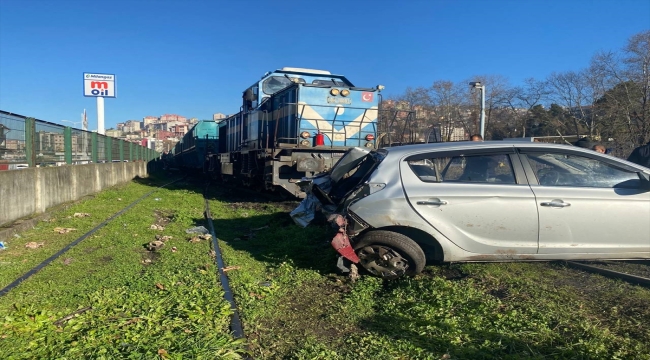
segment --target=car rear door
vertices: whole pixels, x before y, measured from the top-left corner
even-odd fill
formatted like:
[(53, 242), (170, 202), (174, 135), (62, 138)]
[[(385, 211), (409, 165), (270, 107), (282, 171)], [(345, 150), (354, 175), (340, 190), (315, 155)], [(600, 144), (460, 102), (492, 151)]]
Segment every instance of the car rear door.
[(482, 254), (501, 255), (506, 258), (522, 254), (536, 254), (538, 247), (538, 223), (537, 210), (534, 196), (525, 178), (521, 164), (512, 147), (504, 148), (500, 151), (479, 149), (419, 154), (405, 158), (400, 165), (401, 177), (406, 195), (411, 206), (425, 221), (451, 241), (464, 250), (479, 254), (475, 259), (480, 260)]
[(650, 192), (640, 189), (640, 178), (635, 169), (598, 156), (575, 151), (570, 148), (549, 150), (524, 148), (520, 150), (522, 154), (522, 162), (526, 171), (536, 198), (540, 221), (539, 254), (608, 254), (612, 256), (625, 253), (650, 253)]

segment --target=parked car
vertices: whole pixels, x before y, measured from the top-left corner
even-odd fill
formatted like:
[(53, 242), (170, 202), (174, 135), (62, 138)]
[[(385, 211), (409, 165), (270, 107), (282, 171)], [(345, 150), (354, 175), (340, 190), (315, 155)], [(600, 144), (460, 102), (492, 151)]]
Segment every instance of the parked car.
[(344, 155), (328, 173), (313, 179), (308, 197), (315, 197), (326, 211), (333, 212), (329, 219), (340, 229), (331, 243), (345, 261), (357, 263), (376, 276), (391, 278), (420, 273), (427, 262), (446, 262), (591, 259), (650, 259), (650, 169), (611, 156), (572, 146), (532, 142), (488, 141), (484, 142), (458, 142), (412, 145), (376, 150), (355, 148)]

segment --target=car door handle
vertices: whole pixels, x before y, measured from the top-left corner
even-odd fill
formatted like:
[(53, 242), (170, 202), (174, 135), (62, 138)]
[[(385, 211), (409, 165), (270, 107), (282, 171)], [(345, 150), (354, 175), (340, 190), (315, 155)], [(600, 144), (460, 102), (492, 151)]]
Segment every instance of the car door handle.
[(554, 207), (568, 207), (572, 204), (568, 203), (566, 203), (562, 201), (553, 201), (549, 202), (544, 202), (540, 203), (541, 206)]
[(416, 204), (419, 205), (447, 205), (448, 203), (448, 202), (443, 200), (440, 200), (436, 201), (417, 201)]

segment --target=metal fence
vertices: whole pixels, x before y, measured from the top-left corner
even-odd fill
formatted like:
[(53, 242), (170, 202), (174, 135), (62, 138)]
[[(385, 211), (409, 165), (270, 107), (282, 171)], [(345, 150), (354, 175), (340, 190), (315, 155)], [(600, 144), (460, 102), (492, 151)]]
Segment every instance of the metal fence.
[(48, 122), (0, 110), (0, 170), (20, 169), (26, 167), (55, 166), (70, 164), (79, 164), (118, 161), (149, 161), (161, 155), (157, 152), (139, 144), (95, 133)]

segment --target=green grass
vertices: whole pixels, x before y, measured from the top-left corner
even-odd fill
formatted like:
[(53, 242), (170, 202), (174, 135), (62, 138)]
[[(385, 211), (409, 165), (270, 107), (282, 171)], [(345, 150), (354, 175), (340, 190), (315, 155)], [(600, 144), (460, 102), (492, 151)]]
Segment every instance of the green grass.
[[(137, 359), (166, 358), (174, 359), (187, 358), (239, 358), (244, 352), (244, 344), (232, 338), (228, 328), (231, 311), (219, 284), (209, 241), (190, 243), (184, 230), (202, 223), (203, 202), (201, 194), (193, 189), (161, 189), (76, 246), (0, 299), (0, 315), (2, 331), (0, 338), (0, 353), (4, 359), (128, 358)], [(102, 214), (103, 219), (113, 214), (112, 204), (117, 203), (116, 198), (121, 197), (118, 208), (123, 208), (140, 195), (154, 189), (133, 182), (127, 186), (100, 194), (96, 198), (70, 207), (67, 212), (85, 212)], [(151, 253), (144, 247), (158, 235), (173, 236), (159, 252)], [(31, 231), (24, 238), (50, 237), (49, 226)], [(86, 310), (66, 321), (57, 321), (81, 309)], [(166, 226), (163, 231), (150, 229), (152, 223)], [(0, 254), (2, 260), (8, 256), (17, 258), (16, 254)]]
[[(203, 201), (198, 189), (181, 182), (168, 189), (160, 190), (0, 299), (0, 353), (3, 359), (62, 358), (172, 358), (237, 358), (249, 351), (257, 359), (650, 359), (650, 290), (550, 263), (465, 264), (427, 267), (421, 276), (390, 281), (364, 276), (355, 283), (335, 274), (336, 254), (329, 244), (333, 232), (328, 226), (316, 224), (304, 229), (293, 224), (288, 213), (296, 204), (259, 201), (215, 186), (210, 203), (212, 215), (247, 338), (246, 342), (234, 340), (227, 329), (231, 312), (223, 298), (209, 242), (188, 243), (184, 229), (203, 223)], [(93, 221), (106, 218), (152, 188), (146, 184), (133, 183), (71, 206), (49, 223), (27, 233), (19, 241), (46, 241), (44, 249), (28, 250), (9, 243), (15, 253), (0, 252), (0, 263), (29, 263), (38, 251), (53, 251), (65, 245), (62, 235), (52, 233), (52, 227), (74, 224), (77, 236), (93, 226)], [(174, 236), (159, 252), (151, 253), (143, 247), (157, 235)], [(92, 218), (66, 219), (74, 212), (98, 214)], [(152, 224), (164, 224), (165, 231), (149, 229)]]
[[(422, 276), (386, 282), (367, 276), (352, 284), (345, 278), (334, 275), (336, 257), (328, 242), (332, 234), (327, 226), (312, 225), (305, 229), (292, 224), (287, 213), (289, 209), (262, 203), (232, 203), (233, 198), (223, 197), (211, 201), (218, 236), (221, 240), (226, 264), (241, 267), (229, 273), (252, 352), (258, 358), (335, 359), (441, 359), (517, 359), (524, 358), (547, 359), (650, 359), (650, 290), (565, 268), (553, 263), (472, 264), (428, 267)], [(249, 240), (244, 237), (251, 229), (269, 225)]]

